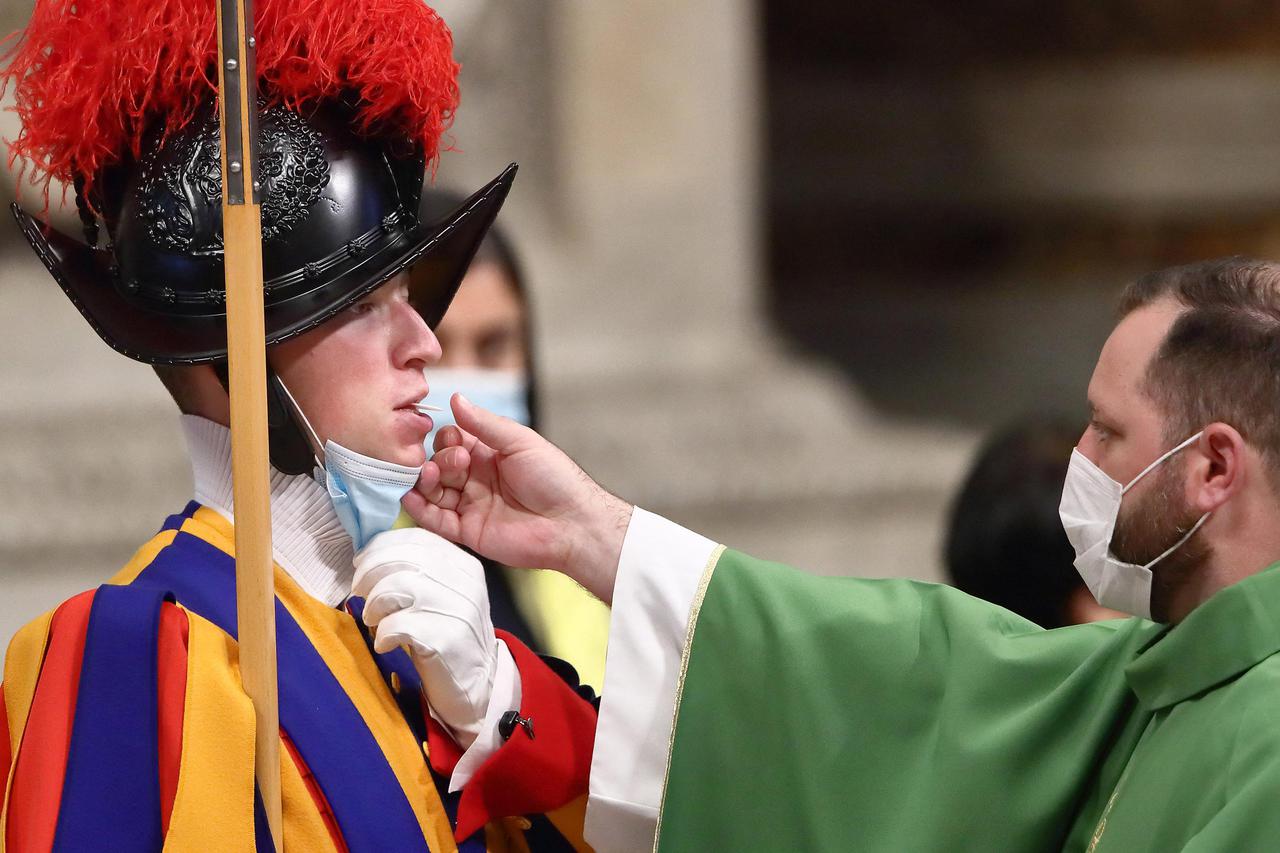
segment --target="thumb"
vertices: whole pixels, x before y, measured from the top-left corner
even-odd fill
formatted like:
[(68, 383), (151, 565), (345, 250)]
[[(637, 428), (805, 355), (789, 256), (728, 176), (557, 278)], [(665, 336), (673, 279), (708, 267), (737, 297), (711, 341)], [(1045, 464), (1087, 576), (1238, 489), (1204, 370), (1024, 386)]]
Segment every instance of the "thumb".
[(486, 410), (470, 402), (458, 392), (451, 398), (451, 404), (458, 426), (470, 433), (486, 445), (499, 453), (508, 454), (515, 451), (531, 435), (536, 435), (532, 430), (514, 421)]

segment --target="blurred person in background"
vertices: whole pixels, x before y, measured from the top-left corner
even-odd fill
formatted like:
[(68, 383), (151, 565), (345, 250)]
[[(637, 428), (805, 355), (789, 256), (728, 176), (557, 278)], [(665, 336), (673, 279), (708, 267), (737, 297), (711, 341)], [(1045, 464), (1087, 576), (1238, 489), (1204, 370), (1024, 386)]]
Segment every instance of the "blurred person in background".
[(958, 589), (1006, 608), (1046, 628), (1118, 618), (1126, 614), (1099, 605), (1074, 566), (1074, 552), (1064, 530), (1059, 511), (1069, 460), (1083, 430), (1064, 420), (1041, 418), (1021, 422), (996, 433), (981, 449), (953, 503), (945, 545), (945, 563), (950, 580)]
[[(534, 429), (541, 428), (532, 313), (522, 265), (505, 230), (496, 222), (483, 240), (446, 315), (435, 330), (443, 351), (442, 359), (427, 371), (431, 392), (426, 401), (444, 411), (431, 414), (436, 425), (426, 441), (428, 449), (440, 429), (454, 423), (449, 399), (458, 392), (485, 408)], [(544, 571), (517, 571), (483, 559), (495, 627), (512, 632), (534, 648), (574, 665), (584, 683), (601, 686), (609, 619), (608, 607), (559, 572)], [(443, 217), (462, 203), (463, 197), (443, 191), (428, 191), (423, 205)]]

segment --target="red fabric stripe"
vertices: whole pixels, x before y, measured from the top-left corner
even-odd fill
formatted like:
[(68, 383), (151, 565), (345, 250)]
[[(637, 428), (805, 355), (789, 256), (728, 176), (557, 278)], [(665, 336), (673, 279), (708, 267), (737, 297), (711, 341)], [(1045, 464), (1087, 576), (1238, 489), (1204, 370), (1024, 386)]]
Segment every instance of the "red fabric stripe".
[(288, 754), (297, 768), (323, 820), (338, 853), (348, 853), (348, 849), (332, 809), (309, 768), (304, 761), (286, 732), (281, 728), (280, 736)]
[(522, 697), (520, 713), (533, 719), (535, 739), (520, 729), (480, 768), (464, 788), (459, 803), (455, 839), (463, 840), (494, 819), (553, 811), (587, 792), (596, 721), (596, 710), (565, 683), (541, 659), (507, 632), (497, 631), (512, 653), (521, 677)]
[(428, 748), (430, 763), (435, 772), (447, 778), (452, 775), (463, 753), (460, 747), (442, 725), (431, 716), (423, 702), (423, 713), (428, 735)]
[(12, 760), (11, 750), (9, 744), (9, 735), (6, 705), (4, 699), (3, 683), (0, 683), (0, 767), (4, 767), (4, 779), (7, 781)]
[(51, 850), (56, 829), (64, 776), (75, 712), (80, 670), (83, 658), (88, 620), (94, 593), (90, 591), (74, 597), (58, 608), (51, 621), (49, 642), (19, 751), (11, 789), (6, 838), (7, 849), (26, 853), (44, 853)]
[(165, 603), (161, 610), (157, 649), (158, 669), (158, 720), (159, 772), (162, 830), (167, 833), (178, 782), (182, 748), (188, 648), (189, 622), (185, 612), (173, 604)]

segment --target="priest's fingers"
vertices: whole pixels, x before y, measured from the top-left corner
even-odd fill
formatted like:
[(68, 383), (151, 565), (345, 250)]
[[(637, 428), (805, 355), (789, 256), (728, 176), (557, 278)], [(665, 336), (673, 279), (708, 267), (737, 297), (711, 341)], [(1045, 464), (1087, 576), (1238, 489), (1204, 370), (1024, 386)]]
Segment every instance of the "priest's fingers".
[[(466, 486), (469, 478), (472, 461), (472, 455), (466, 447), (456, 446), (438, 451), (432, 461), (439, 471), (438, 482), (439, 487), (460, 491)], [(429, 491), (424, 491), (430, 500), (433, 493)]]
[(425, 494), (430, 494), (439, 486), (440, 482), (441, 471), (438, 465), (432, 460), (428, 460), (423, 466), (418, 480), (414, 488)]
[(532, 439), (541, 439), (532, 430), (508, 418), (498, 415), (473, 404), (460, 394), (454, 394), (451, 400), (452, 408), (458, 423), (468, 435), (475, 436), (481, 442), (501, 454), (510, 454), (523, 447), (529, 446)]
[(449, 447), (460, 446), (469, 448), (475, 446), (476, 438), (455, 425), (449, 425), (438, 431), (433, 442), (433, 447), (436, 452)]
[(428, 502), (446, 511), (456, 511), (461, 502), (462, 496), (462, 491), (440, 487), (427, 496)]
[(454, 542), (460, 542), (462, 533), (461, 519), (456, 511), (443, 508), (428, 501), (426, 497), (416, 490), (410, 490), (402, 500), (402, 506), (418, 526)]

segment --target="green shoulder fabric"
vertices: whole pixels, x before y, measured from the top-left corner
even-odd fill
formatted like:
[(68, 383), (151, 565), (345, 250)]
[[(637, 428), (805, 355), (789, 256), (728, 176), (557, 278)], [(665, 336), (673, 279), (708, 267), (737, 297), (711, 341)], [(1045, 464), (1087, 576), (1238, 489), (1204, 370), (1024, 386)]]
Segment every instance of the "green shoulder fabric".
[(1159, 633), (1160, 627), (1135, 619), (1046, 631), (1004, 610), (947, 587), (910, 581), (819, 577), (729, 551), (719, 560), (702, 601), (684, 675), (657, 846), (661, 851), (733, 850), (944, 851), (967, 850), (1040, 851), (1061, 848), (1099, 756), (1135, 708), (1122, 671), (1138, 649)]

